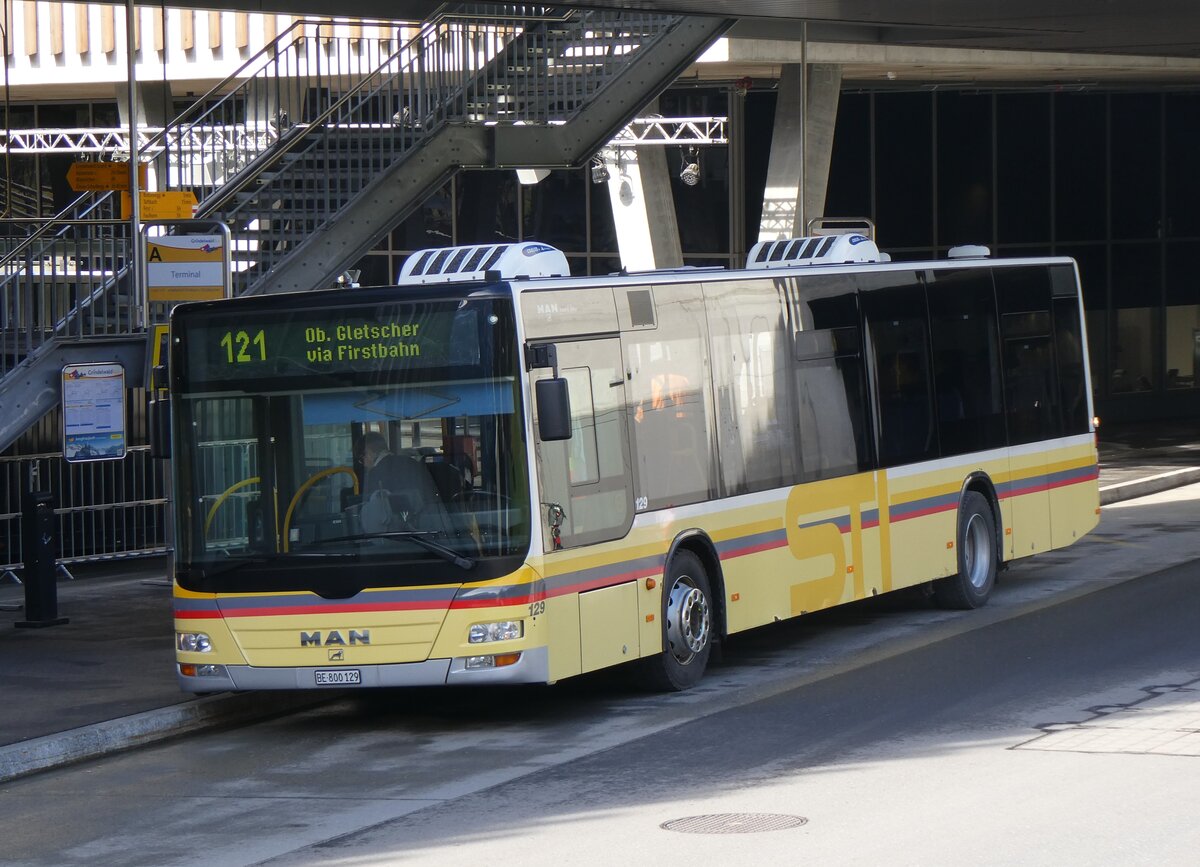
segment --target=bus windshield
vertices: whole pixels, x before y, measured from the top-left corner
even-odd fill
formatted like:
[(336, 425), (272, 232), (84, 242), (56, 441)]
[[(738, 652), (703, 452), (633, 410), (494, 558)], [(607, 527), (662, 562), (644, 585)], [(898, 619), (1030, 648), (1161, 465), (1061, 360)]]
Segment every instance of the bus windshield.
[(321, 306), (281, 309), (265, 300), (180, 309), (172, 323), (177, 521), (177, 577), (183, 587), (207, 593), (308, 588), (329, 596), (350, 595), (366, 587), (479, 580), (529, 549), (530, 510), (512, 301), (503, 297), (399, 302), (381, 292), (361, 291), (373, 301), (348, 304), (345, 292)]

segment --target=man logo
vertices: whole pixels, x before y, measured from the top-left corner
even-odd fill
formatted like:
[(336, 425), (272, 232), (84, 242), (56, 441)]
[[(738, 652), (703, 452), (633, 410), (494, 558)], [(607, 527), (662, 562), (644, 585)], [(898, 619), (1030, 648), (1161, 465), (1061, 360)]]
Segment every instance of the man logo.
[(301, 632), (299, 642), (301, 647), (341, 647), (357, 645), (370, 645), (370, 630), (358, 630), (350, 629), (348, 635), (348, 641), (338, 630), (332, 630), (323, 636), (321, 631), (311, 632)]
[(336, 662), (344, 661), (344, 650), (340, 649), (330, 649), (328, 652), (329, 661)]

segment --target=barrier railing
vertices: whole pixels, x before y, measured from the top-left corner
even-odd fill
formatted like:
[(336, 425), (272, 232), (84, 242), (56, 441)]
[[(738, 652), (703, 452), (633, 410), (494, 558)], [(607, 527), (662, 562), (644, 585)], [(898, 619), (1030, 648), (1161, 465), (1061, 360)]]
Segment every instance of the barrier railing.
[(167, 503), (163, 477), (164, 463), (150, 458), (148, 445), (131, 447), (123, 460), (69, 463), (59, 453), (0, 458), (0, 573), (23, 566), (21, 495), (30, 488), (30, 473), (36, 470), (38, 489), (54, 492), (58, 502), (56, 510), (60, 562), (69, 563), (158, 554), (167, 552)]

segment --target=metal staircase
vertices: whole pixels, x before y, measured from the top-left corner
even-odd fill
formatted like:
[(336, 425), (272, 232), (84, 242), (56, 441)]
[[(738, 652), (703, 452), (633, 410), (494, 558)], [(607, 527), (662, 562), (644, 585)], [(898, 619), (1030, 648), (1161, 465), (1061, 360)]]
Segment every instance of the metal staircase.
[[(355, 45), (329, 45), (339, 39), (330, 23), (298, 22), (139, 149), (171, 189), (191, 189), (200, 201), (198, 217), (223, 221), (232, 229), (236, 293), (296, 291), (327, 287), (453, 174), (464, 167), (575, 166), (591, 156), (726, 28), (728, 21), (620, 11), (563, 10), (541, 6), (458, 5), (443, 7), (411, 40), (388, 55), (366, 56)], [(132, 297), (126, 266), (133, 242), (128, 221), (118, 219), (116, 194), (84, 195), (63, 213), (22, 238), (10, 238), (0, 265), (0, 406), (0, 452), (58, 402), (58, 370), (72, 360), (123, 360), (131, 371), (142, 370), (141, 301)]]

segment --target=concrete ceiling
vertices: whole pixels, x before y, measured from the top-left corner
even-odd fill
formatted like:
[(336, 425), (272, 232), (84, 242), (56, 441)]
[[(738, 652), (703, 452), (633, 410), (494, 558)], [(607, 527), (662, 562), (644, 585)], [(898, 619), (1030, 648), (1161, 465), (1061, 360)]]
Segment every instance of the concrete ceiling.
[[(930, 0), (596, 0), (586, 3), (565, 2), (558, 5), (581, 7), (634, 8), (720, 16), (741, 19), (736, 35), (749, 38), (796, 39), (801, 19), (810, 22), (809, 38), (817, 41), (889, 45), (919, 45), (940, 47), (1200, 58), (1200, 3), (1192, 0)], [(421, 20), (442, 4), (426, 0), (169, 0), (169, 5), (294, 14), (298, 13), (410, 20)], [(137, 0), (157, 7), (159, 2)]]

